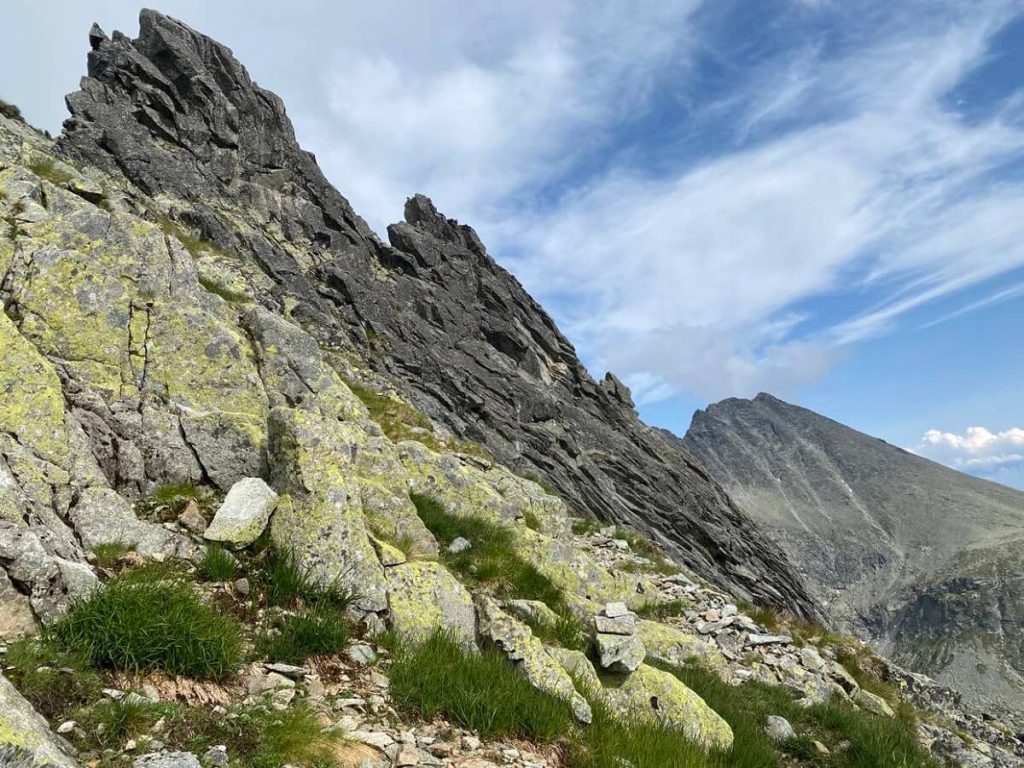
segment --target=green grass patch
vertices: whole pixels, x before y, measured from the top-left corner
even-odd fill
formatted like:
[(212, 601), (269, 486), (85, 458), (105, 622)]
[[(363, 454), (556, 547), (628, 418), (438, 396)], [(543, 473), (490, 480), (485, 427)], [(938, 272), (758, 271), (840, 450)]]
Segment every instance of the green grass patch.
[(333, 768), (339, 765), (334, 754), (344, 741), (339, 732), (325, 732), (317, 719), (317, 714), (306, 703), (299, 703), (281, 711), (261, 705), (233, 707), (226, 716), (215, 714), (208, 708), (179, 708), (167, 718), (166, 734), (160, 738), (169, 743), (182, 744), (190, 751), (200, 754), (213, 745), (225, 745), (233, 766), (249, 768), (279, 768), (285, 764), (304, 768)]
[(198, 571), (201, 578), (206, 581), (215, 582), (225, 582), (233, 579), (240, 565), (234, 555), (218, 544), (212, 544), (207, 546), (202, 559), (199, 564)]
[(534, 635), (546, 643), (555, 645), (572, 650), (587, 651), (590, 645), (587, 633), (582, 621), (568, 609), (560, 606), (556, 611), (556, 617), (553, 621), (536, 618), (524, 617), (524, 622), (529, 625)]
[(35, 709), (50, 720), (66, 719), (72, 709), (95, 699), (100, 693), (103, 686), (100, 677), (89, 665), (87, 655), (74, 650), (63, 650), (52, 642), (33, 638), (18, 640), (11, 644), (3, 661), (6, 675)]
[(522, 738), (544, 743), (554, 742), (572, 726), (572, 713), (566, 703), (539, 692), (498, 651), (486, 650), (480, 653), (468, 653), (450, 636), (439, 632), (415, 648), (398, 646), (390, 673), (390, 694), (393, 702), (399, 709), (428, 721), (443, 716), (462, 726), (475, 730), (482, 737)]
[(732, 768), (720, 755), (709, 754), (699, 746), (685, 738), (680, 731), (654, 721), (637, 719), (623, 721), (616, 717), (604, 706), (592, 701), (594, 722), (586, 729), (578, 728), (572, 731), (563, 749), (563, 768), (668, 768)]
[(74, 718), (86, 734), (86, 741), (90, 747), (101, 749), (121, 749), (127, 740), (148, 734), (151, 727), (160, 719), (173, 711), (172, 707), (139, 699), (139, 697), (126, 698), (118, 700), (105, 699), (74, 712)]
[[(463, 517), (449, 513), (441, 503), (432, 497), (413, 493), (411, 497), (419, 515), (426, 526), (441, 544), (443, 563), (469, 583), (487, 585), (497, 597), (539, 600), (556, 610), (565, 603), (560, 590), (551, 580), (518, 554), (512, 532), (508, 527), (477, 517)], [(472, 542), (471, 548), (457, 554), (447, 553), (447, 545), (460, 536)]]
[(235, 290), (207, 276), (199, 275), (198, 280), (201, 286), (208, 292), (217, 295), (229, 303), (234, 304), (243, 304), (248, 303), (252, 300), (246, 293)]
[(150, 494), (135, 502), (135, 511), (138, 516), (153, 519), (159, 522), (168, 522), (175, 521), (183, 513), (190, 503), (194, 503), (202, 515), (209, 521), (223, 499), (223, 494), (213, 488), (186, 483), (175, 483), (159, 487)]
[(44, 157), (40, 157), (27, 163), (27, 168), (36, 175), (58, 186), (65, 184), (75, 176), (59, 168), (52, 158)]
[(132, 671), (162, 670), (172, 674), (204, 679), (222, 679), (234, 674), (242, 662), (242, 631), (237, 620), (221, 613), (201, 601), (191, 585), (182, 580), (136, 576), (129, 578), (117, 577), (79, 603), (47, 633), (62, 649), (83, 653), (95, 667)]
[(592, 534), (597, 532), (601, 529), (602, 525), (599, 521), (591, 518), (579, 518), (573, 520), (571, 524), (572, 533), (579, 536)]
[(524, 513), (524, 522), (526, 526), (532, 530), (537, 532), (541, 531), (542, 527), (540, 519), (537, 514), (530, 510), (526, 510)]
[(359, 598), (338, 581), (328, 584), (322, 584), (316, 577), (312, 570), (303, 566), (294, 552), (272, 548), (266, 552), (264, 567), (258, 572), (267, 604), (274, 607), (291, 608), (306, 606), (328, 605), (341, 609), (346, 607)]
[[(726, 684), (713, 672), (697, 666), (689, 666), (671, 670), (729, 723), (736, 739), (725, 764), (733, 768), (770, 768), (787, 764), (779, 760), (779, 750), (763, 732), (768, 715), (778, 715), (790, 720), (799, 737), (783, 745), (781, 751), (799, 760), (798, 765), (810, 765), (831, 768), (939, 768), (939, 764), (930, 758), (917, 741), (915, 720), (912, 711), (905, 707), (896, 718), (879, 717), (841, 702), (827, 703), (804, 708), (796, 703), (795, 695), (783, 687), (751, 682), (736, 687)], [(817, 739), (832, 749), (832, 756), (807, 755), (807, 746)]]
[(115, 567), (124, 557), (134, 550), (134, 546), (123, 542), (108, 542), (96, 545), (92, 550), (93, 555), (97, 566), (101, 568), (108, 569)]
[(260, 657), (270, 661), (300, 665), (313, 656), (338, 653), (344, 649), (351, 634), (350, 624), (344, 610), (330, 605), (318, 605), (306, 612), (283, 615), (274, 620), (269, 628), (260, 633), (256, 642), (256, 652)]

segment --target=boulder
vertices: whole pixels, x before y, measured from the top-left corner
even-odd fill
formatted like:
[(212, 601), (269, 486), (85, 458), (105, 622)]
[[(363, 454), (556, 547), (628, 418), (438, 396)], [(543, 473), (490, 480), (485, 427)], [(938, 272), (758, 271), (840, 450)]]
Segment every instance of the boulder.
[(772, 741), (776, 743), (781, 743), (796, 737), (796, 733), (793, 727), (789, 721), (783, 717), (774, 715), (766, 717), (765, 732)]
[(22, 637), (35, 634), (38, 628), (34, 614), (29, 599), (15, 589), (4, 569), (0, 566), (0, 641)]
[(399, 634), (414, 641), (426, 639), (431, 633), (439, 629), (451, 632), (456, 639), (466, 647), (474, 647), (476, 634), (476, 612), (470, 595), (463, 585), (441, 564), (428, 561), (413, 561), (387, 568), (385, 574), (388, 603), (392, 627)]
[(687, 737), (709, 748), (726, 749), (732, 744), (733, 734), (729, 725), (705, 703), (703, 699), (672, 674), (647, 665), (641, 665), (631, 674), (624, 677), (618, 685), (604, 688), (604, 696), (618, 716), (625, 718), (636, 716), (650, 718), (682, 730)]
[(852, 698), (855, 703), (864, 709), (875, 714), (886, 717), (895, 717), (895, 713), (891, 707), (885, 699), (878, 695), (870, 692), (862, 688), (858, 688), (852, 693)]
[(184, 752), (165, 752), (163, 753), (152, 753), (140, 756), (133, 761), (133, 768), (201, 768), (201, 763), (194, 753)]
[(244, 547), (254, 542), (262, 535), (268, 524), (278, 497), (276, 493), (260, 478), (247, 477), (240, 480), (232, 486), (209, 526), (203, 535), (207, 540), (226, 543), (234, 547)]

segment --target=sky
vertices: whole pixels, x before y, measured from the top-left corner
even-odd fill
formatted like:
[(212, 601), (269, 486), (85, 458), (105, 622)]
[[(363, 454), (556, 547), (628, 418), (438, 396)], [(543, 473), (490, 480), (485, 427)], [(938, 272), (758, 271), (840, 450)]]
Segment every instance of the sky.
[[(378, 233), (400, 216), (406, 196), (426, 193), (445, 214), (476, 227), (490, 251), (553, 315), (595, 377), (611, 369), (630, 385), (645, 420), (683, 434), (695, 409), (724, 398), (766, 391), (963, 471), (1024, 489), (1024, 3), (1005, 0), (677, 0), (669, 4), (585, 0), (306, 2), (152, 0), (154, 6), (229, 45), (259, 84), (283, 96), (302, 145), (314, 152), (326, 174)], [(7, 39), (0, 49), (0, 97), (19, 105), (30, 122), (56, 133), (66, 115), (62, 99), (84, 73), (89, 24), (136, 34), (139, 5), (119, 0), (4, 0)]]

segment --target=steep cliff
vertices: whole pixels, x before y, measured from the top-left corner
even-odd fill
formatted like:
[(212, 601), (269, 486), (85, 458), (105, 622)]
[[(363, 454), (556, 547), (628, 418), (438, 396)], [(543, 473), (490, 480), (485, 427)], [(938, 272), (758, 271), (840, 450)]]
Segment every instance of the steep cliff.
[[(66, 100), (72, 114), (59, 145), (70, 156), (128, 180), (148, 198), (139, 204), (152, 220), (170, 223), (211, 246), (196, 255), (202, 279), (248, 293), (269, 310), (284, 313), (329, 349), (359, 358), (389, 379), (422, 411), (518, 470), (542, 475), (576, 509), (607, 521), (629, 523), (650, 532), (704, 577), (745, 595), (811, 616), (816, 609), (783, 553), (751, 525), (687, 450), (640, 422), (625, 387), (610, 374), (600, 383), (593, 381), (551, 319), (488, 254), (474, 231), (440, 215), (427, 198), (417, 195), (407, 202), (404, 221), (388, 228), (389, 245), (381, 242), (324, 177), (313, 156), (299, 147), (280, 98), (256, 86), (228, 48), (159, 13), (143, 11), (137, 40), (92, 29), (87, 78)], [(153, 481), (170, 475), (148, 464), (141, 471)], [(117, 485), (139, 481), (131, 477), (114, 477)], [(109, 467), (124, 463), (112, 455)]]
[(1024, 698), (1024, 493), (959, 473), (763, 393), (753, 400), (728, 399), (696, 413), (684, 442), (704, 462), (746, 513), (764, 526), (800, 566), (804, 577), (834, 623), (870, 638), (894, 658), (961, 691), (973, 701), (1019, 707)]

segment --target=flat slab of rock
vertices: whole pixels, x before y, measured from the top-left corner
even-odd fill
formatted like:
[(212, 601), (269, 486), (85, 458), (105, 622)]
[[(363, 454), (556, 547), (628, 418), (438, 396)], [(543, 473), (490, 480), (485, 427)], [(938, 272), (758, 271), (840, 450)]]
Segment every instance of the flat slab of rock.
[(277, 494), (260, 478), (249, 477), (238, 481), (232, 486), (210, 525), (203, 535), (207, 540), (221, 542), (240, 547), (253, 543), (265, 530), (278, 499)]
[(770, 635), (766, 634), (750, 633), (747, 638), (746, 645), (751, 646), (756, 646), (776, 644), (789, 644), (793, 641), (789, 635)]

